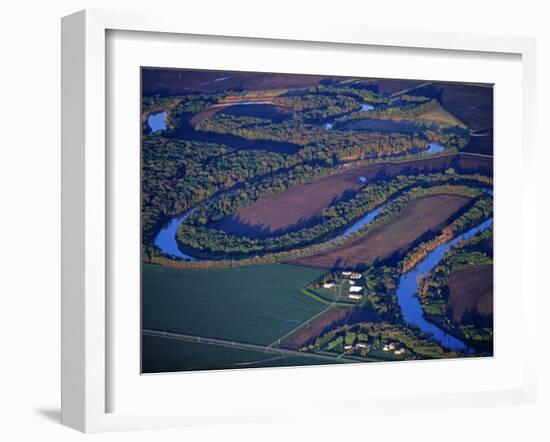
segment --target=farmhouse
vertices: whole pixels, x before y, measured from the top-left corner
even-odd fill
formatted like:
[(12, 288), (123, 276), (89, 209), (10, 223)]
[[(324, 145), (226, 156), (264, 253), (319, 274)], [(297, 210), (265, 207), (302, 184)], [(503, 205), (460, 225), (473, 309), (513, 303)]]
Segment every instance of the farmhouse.
[(390, 351), (395, 350), (396, 346), (397, 345), (393, 342), (388, 344), (387, 344), (383, 347), (383, 351), (386, 352)]
[(345, 345), (344, 348), (345, 351), (349, 351), (352, 350), (353, 346), (351, 345)]
[(336, 285), (334, 281), (328, 281), (323, 284), (323, 288), (328, 289), (334, 288)]
[(353, 273), (350, 271), (342, 271), (342, 276), (347, 277), (348, 277)]
[(351, 293), (348, 295), (348, 299), (351, 300), (356, 301), (360, 301), (362, 299), (362, 295), (361, 294), (357, 294)]
[(396, 354), (394, 355), (400, 355), (405, 353), (405, 348), (401, 348), (397, 350), (396, 349), (394, 353)]
[(349, 292), (352, 293), (358, 293), (362, 292), (363, 288), (360, 286), (354, 286), (356, 285), (349, 287)]
[(361, 277), (361, 273), (356, 272), (352, 272), (354, 273), (351, 273), (349, 277), (351, 278), (349, 279), (360, 279)]
[(362, 349), (367, 349), (367, 344), (364, 342), (358, 342), (356, 345), (357, 348)]

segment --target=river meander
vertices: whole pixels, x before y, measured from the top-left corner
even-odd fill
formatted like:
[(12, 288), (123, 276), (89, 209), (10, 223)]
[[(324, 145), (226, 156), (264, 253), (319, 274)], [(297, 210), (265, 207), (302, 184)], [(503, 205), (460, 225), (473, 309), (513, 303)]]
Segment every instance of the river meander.
[(424, 315), (420, 301), (417, 296), (418, 286), (417, 278), (424, 275), (432, 270), (441, 260), (446, 252), (452, 247), (461, 241), (468, 239), (480, 232), (488, 228), (492, 225), (493, 219), (490, 218), (479, 225), (458, 236), (451, 241), (439, 246), (430, 253), (411, 270), (401, 276), (399, 282), (397, 290), (397, 297), (405, 322), (418, 326), (424, 332), (429, 334), (439, 343), (450, 350), (467, 352), (469, 350), (466, 344), (461, 341), (427, 320)]

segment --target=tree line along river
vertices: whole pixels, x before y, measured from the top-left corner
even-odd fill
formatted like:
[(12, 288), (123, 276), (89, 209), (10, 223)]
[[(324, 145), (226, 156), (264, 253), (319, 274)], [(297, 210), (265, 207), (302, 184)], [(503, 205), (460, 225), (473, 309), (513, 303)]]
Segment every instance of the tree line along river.
[[(417, 280), (418, 276), (426, 274), (438, 264), (448, 250), (459, 242), (469, 238), (491, 226), (493, 221), (491, 218), (433, 250), (412, 269), (400, 277), (397, 289), (397, 297), (405, 322), (417, 326), (424, 332), (430, 335), (443, 346), (454, 351), (468, 352), (469, 348), (465, 343), (425, 319), (422, 307), (417, 295), (418, 285)], [(177, 230), (183, 221), (191, 214), (193, 209), (175, 217), (166, 224), (159, 232), (155, 238), (154, 243), (164, 254), (183, 260), (197, 260), (193, 256), (184, 253), (179, 249), (176, 239)], [(383, 205), (366, 213), (343, 232), (334, 239), (346, 238), (372, 222), (383, 212)], [(164, 120), (167, 114), (162, 112), (149, 116), (148, 123), (151, 129), (155, 131), (167, 129)], [(443, 151), (444, 147), (436, 143), (430, 143), (426, 150), (427, 154), (439, 153)], [(490, 189), (482, 189), (487, 193), (493, 194)], [(325, 129), (331, 130), (331, 125)]]
[[(494, 220), (491, 218), (465, 232), (446, 243), (439, 246), (431, 252), (412, 269), (400, 277), (396, 293), (398, 302), (405, 322), (416, 326), (429, 335), (447, 349), (462, 352), (471, 351), (465, 343), (441, 329), (436, 325), (426, 320), (420, 301), (417, 296), (418, 286), (417, 278), (429, 272), (438, 264), (449, 249), (461, 241), (468, 239), (490, 227)], [(161, 230), (155, 239), (155, 243), (165, 254), (186, 260), (196, 260), (191, 256), (183, 253), (179, 250), (176, 239), (176, 233), (179, 226), (191, 212), (191, 210), (171, 220), (166, 227)], [(384, 205), (368, 212), (355, 222), (336, 238), (343, 238), (353, 234), (376, 219), (383, 211)], [(488, 189), (481, 190), (492, 195), (492, 190)]]

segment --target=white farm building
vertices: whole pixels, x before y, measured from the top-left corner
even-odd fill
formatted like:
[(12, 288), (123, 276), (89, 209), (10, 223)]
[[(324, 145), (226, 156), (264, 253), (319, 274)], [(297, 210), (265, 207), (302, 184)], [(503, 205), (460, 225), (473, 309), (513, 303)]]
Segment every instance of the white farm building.
[(362, 292), (363, 288), (360, 286), (354, 286), (356, 285), (349, 287), (349, 292), (352, 293), (358, 293)]

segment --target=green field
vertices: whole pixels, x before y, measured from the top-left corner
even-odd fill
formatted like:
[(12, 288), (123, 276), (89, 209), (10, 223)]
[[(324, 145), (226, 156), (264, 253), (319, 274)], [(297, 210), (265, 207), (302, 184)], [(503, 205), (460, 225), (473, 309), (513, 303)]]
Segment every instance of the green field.
[(143, 350), (142, 373), (153, 373), (196, 370), (251, 368), (272, 367), (326, 364), (330, 362), (305, 357), (280, 355), (275, 352), (266, 352), (241, 349), (200, 343), (202, 344), (175, 339), (143, 335), (142, 340)]
[(326, 305), (303, 294), (301, 289), (321, 276), (325, 271), (280, 264), (228, 269), (190, 270), (175, 269), (147, 264), (143, 264), (142, 280), (142, 328), (170, 331), (193, 335), (266, 345), (271, 343), (323, 309)]

